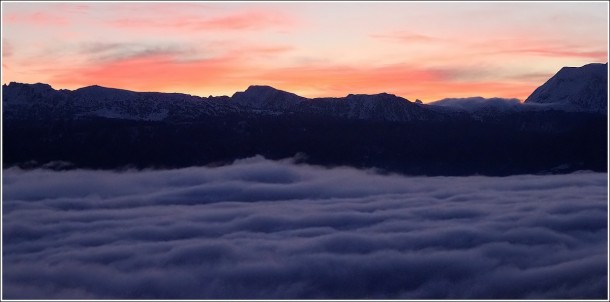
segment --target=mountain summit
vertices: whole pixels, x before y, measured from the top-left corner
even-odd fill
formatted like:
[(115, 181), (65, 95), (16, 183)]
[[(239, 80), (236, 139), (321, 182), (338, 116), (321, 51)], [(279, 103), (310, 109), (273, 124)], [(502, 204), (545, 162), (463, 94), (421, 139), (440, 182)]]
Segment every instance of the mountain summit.
[(607, 113), (608, 91), (608, 64), (593, 63), (578, 67), (564, 67), (544, 84), (535, 90), (525, 101), (525, 103), (546, 104), (551, 104), (577, 111), (590, 111), (600, 113)]
[(232, 97), (232, 103), (249, 108), (255, 109), (272, 110), (287, 110), (301, 102), (307, 99), (292, 93), (276, 89), (270, 86), (258, 85), (252, 85), (242, 92), (236, 92)]

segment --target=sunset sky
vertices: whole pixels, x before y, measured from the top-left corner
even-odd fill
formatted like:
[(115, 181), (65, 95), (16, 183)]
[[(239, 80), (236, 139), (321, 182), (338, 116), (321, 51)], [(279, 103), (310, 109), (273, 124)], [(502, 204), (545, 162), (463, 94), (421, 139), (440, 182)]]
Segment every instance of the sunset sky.
[(94, 84), (140, 91), (182, 92), (197, 95), (231, 95), (254, 84), (271, 86), (308, 97), (344, 96), (350, 93), (392, 93), (411, 100), (420, 99), (427, 102), (447, 97), (503, 97), (524, 99), (563, 66), (579, 66), (594, 62), (605, 63), (608, 59), (608, 2), (477, 3), (355, 2), (246, 3), (242, 2), (184, 2), (30, 3), (2, 2), (2, 82), (47, 83), (56, 88), (73, 89)]

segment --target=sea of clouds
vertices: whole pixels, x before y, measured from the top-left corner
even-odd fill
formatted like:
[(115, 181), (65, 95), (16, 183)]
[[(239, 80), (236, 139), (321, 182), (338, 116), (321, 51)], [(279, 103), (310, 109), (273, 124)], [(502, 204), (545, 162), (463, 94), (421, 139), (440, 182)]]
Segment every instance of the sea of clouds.
[(382, 174), (349, 168), (326, 168), (296, 164), (292, 160), (274, 161), (255, 156), (220, 167), (195, 167), (175, 170), (113, 171), (76, 170), (66, 171), (7, 169), (3, 171), (3, 299), (57, 298), (172, 299), (280, 299), (421, 298), (513, 299), (528, 298), (551, 299), (606, 299), (608, 286), (607, 174), (581, 172), (565, 175), (490, 177), (412, 177)]

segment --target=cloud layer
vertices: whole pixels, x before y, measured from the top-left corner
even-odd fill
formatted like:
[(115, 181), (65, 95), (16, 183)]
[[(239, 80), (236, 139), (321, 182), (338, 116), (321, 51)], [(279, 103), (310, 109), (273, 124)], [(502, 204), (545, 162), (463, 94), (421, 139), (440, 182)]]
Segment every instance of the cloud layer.
[(198, 299), (230, 298), (319, 298), (454, 298), (508, 299), (529, 298), (552, 299), (589, 298), (606, 299), (607, 290), (607, 175), (591, 173), (540, 176), (526, 175), (497, 178), (487, 177), (406, 177), (345, 168), (329, 169), (295, 164), (291, 161), (271, 161), (257, 157), (216, 168), (198, 167), (175, 170), (137, 171), (93, 171), (3, 170), (3, 299), (140, 298)]

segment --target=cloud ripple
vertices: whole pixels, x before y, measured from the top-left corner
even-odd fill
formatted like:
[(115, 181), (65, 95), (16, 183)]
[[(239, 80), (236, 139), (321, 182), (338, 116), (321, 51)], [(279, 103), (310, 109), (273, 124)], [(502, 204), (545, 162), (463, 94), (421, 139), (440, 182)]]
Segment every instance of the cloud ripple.
[(345, 168), (328, 169), (254, 157), (216, 168), (197, 167), (174, 170), (113, 171), (93, 171), (3, 170), (3, 298), (14, 299), (56, 298), (225, 299), (403, 298), (560, 299), (580, 298), (605, 299), (607, 294), (607, 175), (592, 173), (541, 176), (525, 175), (505, 177), (406, 177)]

